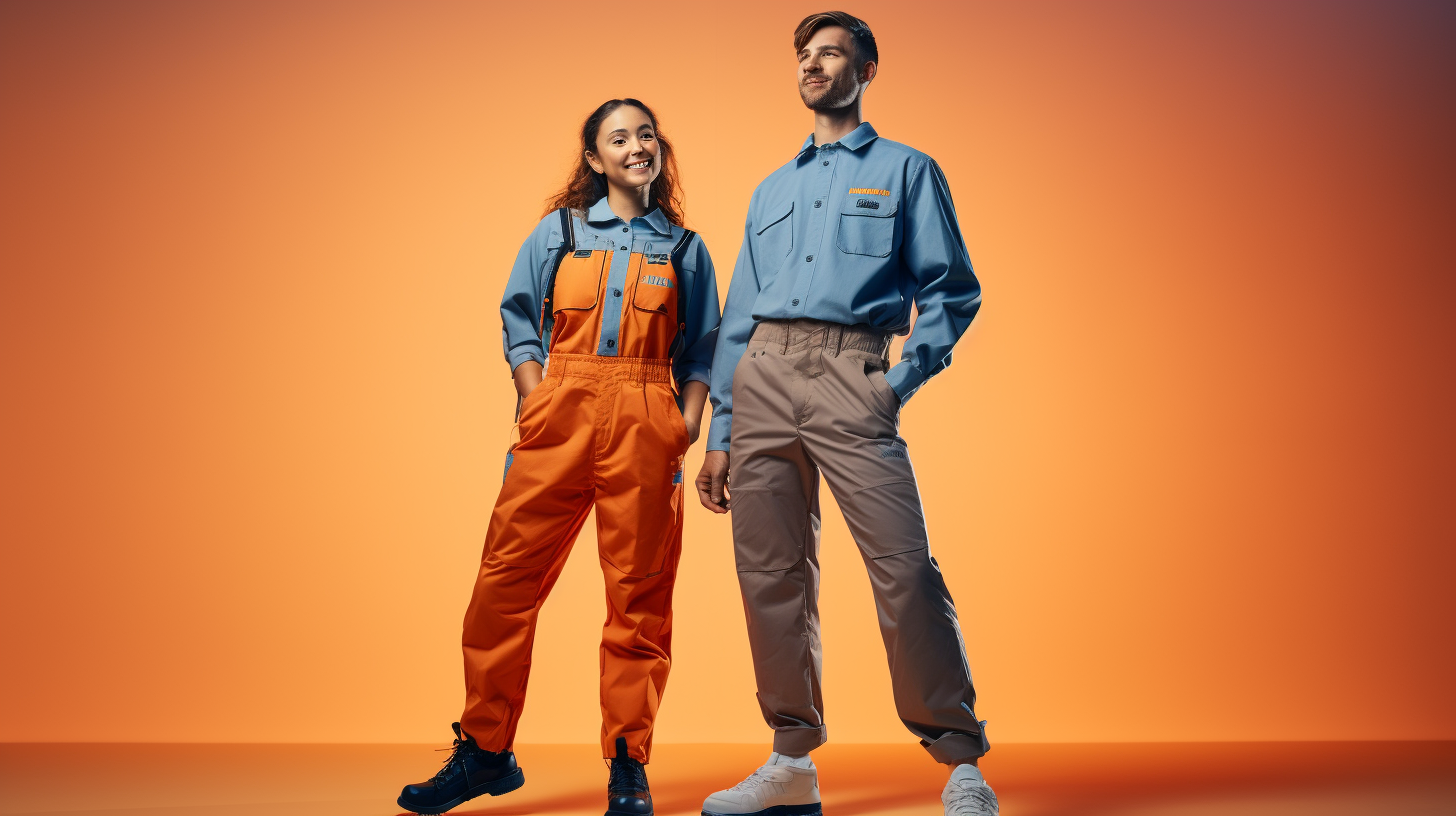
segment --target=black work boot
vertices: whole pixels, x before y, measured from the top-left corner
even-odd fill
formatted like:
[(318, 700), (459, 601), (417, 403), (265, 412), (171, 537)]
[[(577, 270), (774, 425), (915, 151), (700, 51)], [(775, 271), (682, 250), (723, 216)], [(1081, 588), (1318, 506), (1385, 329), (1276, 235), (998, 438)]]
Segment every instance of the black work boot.
[(451, 754), (446, 760), (443, 768), (428, 782), (405, 786), (396, 803), (404, 809), (421, 814), (441, 814), (466, 801), (482, 795), (499, 795), (516, 789), (524, 785), (524, 777), (511, 750), (496, 753), (482, 750), (469, 735), (463, 734), (459, 722), (451, 724), (456, 736)]
[(653, 816), (652, 800), (644, 765), (629, 756), (625, 738), (618, 737), (615, 744), (616, 756), (611, 759), (608, 787), (608, 804), (605, 816)]

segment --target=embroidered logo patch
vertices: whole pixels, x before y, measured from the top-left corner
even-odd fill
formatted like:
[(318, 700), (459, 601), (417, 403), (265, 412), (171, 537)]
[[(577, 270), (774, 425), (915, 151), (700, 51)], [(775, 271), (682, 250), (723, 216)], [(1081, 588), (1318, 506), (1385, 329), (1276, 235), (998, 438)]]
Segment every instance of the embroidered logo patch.
[(875, 209), (879, 209), (880, 205), (879, 202), (861, 198), (863, 199), (858, 199), (855, 205), (858, 208)]
[(593, 251), (589, 249), (574, 250), (573, 257), (580, 258), (584, 258), (591, 257)]
[(672, 288), (674, 284), (672, 281), (665, 277), (654, 275), (644, 275), (640, 280), (641, 283), (645, 283), (651, 285)]
[(891, 191), (872, 188), (851, 188), (848, 192), (849, 195), (868, 195), (889, 196)]
[(648, 264), (661, 265), (665, 265), (669, 263), (669, 253), (654, 253), (646, 256)]

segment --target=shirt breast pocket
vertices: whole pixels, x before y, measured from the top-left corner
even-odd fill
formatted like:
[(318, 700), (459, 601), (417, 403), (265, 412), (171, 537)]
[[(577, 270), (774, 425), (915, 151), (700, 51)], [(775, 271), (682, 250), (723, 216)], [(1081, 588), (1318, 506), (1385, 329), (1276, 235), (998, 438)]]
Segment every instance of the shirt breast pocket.
[(765, 207), (763, 215), (755, 221), (753, 228), (755, 233), (754, 248), (754, 258), (762, 267), (758, 272), (771, 274), (777, 270), (792, 250), (793, 200)]
[(877, 257), (888, 257), (895, 249), (898, 201), (878, 197), (860, 197), (850, 196), (840, 209), (837, 245), (841, 251), (848, 254)]

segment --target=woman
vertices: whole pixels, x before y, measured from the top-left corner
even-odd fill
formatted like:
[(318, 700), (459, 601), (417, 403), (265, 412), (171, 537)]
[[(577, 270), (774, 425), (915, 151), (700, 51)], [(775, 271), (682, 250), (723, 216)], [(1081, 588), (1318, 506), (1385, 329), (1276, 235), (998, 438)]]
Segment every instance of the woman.
[(509, 792), (525, 782), (511, 749), (523, 704), (537, 615), (593, 505), (608, 606), (601, 649), (602, 747), (609, 760), (608, 813), (644, 816), (653, 812), (644, 766), (649, 759), (654, 719), (670, 666), (671, 596), (682, 543), (683, 456), (699, 431), (720, 315), (713, 266), (701, 239), (683, 227), (673, 151), (648, 106), (634, 99), (616, 99), (598, 107), (583, 125), (581, 161), (519, 253), (502, 302), (505, 351), (521, 401), (518, 411), (519, 441), (508, 455), (505, 481), (491, 518), (482, 563), (463, 627), (467, 698), (451, 756), (434, 779), (404, 788), (398, 804), (417, 813), (438, 814), (476, 796)]

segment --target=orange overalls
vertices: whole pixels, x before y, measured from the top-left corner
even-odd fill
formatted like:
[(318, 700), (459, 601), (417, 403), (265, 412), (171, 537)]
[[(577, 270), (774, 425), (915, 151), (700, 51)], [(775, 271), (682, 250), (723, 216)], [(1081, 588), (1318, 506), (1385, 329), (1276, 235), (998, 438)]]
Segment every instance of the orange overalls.
[[(523, 706), (539, 609), (551, 589), (591, 508), (595, 505), (600, 562), (606, 585), (607, 615), (602, 635), (600, 691), (603, 757), (615, 756), (615, 739), (625, 737), (631, 757), (648, 762), (655, 717), (670, 668), (671, 598), (681, 547), (684, 503), (683, 460), (689, 438), (678, 403), (669, 355), (680, 328), (676, 252), (630, 252), (625, 280), (611, 286), (609, 272), (629, 245), (563, 252), (542, 316), (550, 346), (544, 381), (525, 398), (518, 417), (519, 433), (491, 519), (479, 573), (465, 619), (463, 642), (468, 695), (461, 728), (489, 752), (511, 747)], [(616, 356), (600, 356), (604, 319), (614, 321)]]

